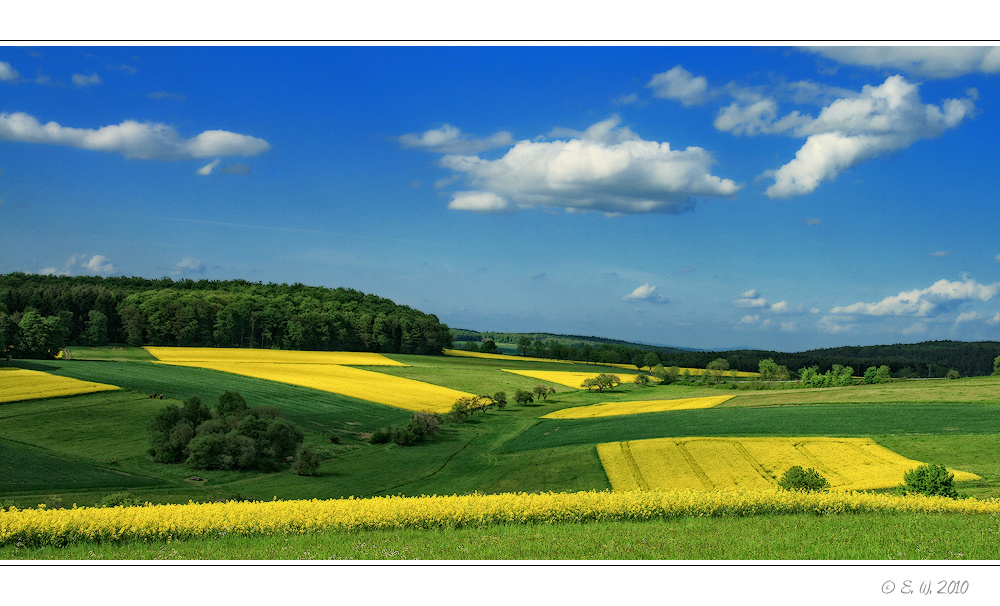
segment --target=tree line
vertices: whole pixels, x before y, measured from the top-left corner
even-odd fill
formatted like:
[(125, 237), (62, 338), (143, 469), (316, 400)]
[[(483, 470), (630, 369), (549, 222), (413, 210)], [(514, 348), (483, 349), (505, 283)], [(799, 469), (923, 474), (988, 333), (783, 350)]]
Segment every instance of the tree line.
[(543, 340), (543, 333), (478, 333), (467, 330), (452, 330), (456, 346), (469, 350), (497, 352), (496, 343), (514, 344), (519, 355), (594, 363), (634, 364), (638, 367), (651, 367), (661, 363), (664, 367), (705, 368), (720, 357), (726, 360), (730, 370), (758, 372), (760, 360), (769, 359), (789, 369), (816, 368), (821, 374), (833, 370), (835, 366), (859, 369), (887, 366), (893, 376), (905, 378), (946, 377), (949, 371), (955, 371), (964, 376), (983, 376), (991, 374), (993, 361), (1000, 353), (1000, 341), (973, 342), (945, 341), (869, 346), (856, 346), (820, 349), (794, 353), (759, 350), (707, 351), (686, 350), (606, 340), (602, 342), (593, 338), (557, 336)]
[(106, 344), (241, 347), (393, 353), (438, 354), (452, 346), (450, 331), (438, 318), (387, 299), (344, 288), (333, 289), (295, 284), (264, 284), (239, 280), (225, 281), (124, 278), (45, 276), (18, 273), (0, 275), (0, 352), (22, 358), (48, 357), (67, 345), (101, 346)]

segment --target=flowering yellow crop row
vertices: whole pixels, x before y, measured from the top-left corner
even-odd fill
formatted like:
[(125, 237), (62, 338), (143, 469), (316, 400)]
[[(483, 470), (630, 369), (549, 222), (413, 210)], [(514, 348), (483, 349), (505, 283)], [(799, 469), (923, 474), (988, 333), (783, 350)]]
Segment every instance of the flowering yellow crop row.
[[(581, 388), (584, 380), (597, 377), (601, 373), (593, 372), (551, 371), (515, 370), (503, 369), (503, 371), (558, 384), (574, 388)], [(638, 375), (634, 374), (624, 374), (616, 374), (623, 382), (633, 382)]]
[(15, 368), (0, 369), (0, 403), (45, 398), (74, 395), (120, 389), (116, 386), (79, 380), (38, 371)]
[(459, 398), (472, 395), (467, 393), (423, 382), (366, 370), (330, 364), (303, 364), (199, 361), (195, 362), (169, 362), (174, 365), (203, 368), (311, 388), (414, 411), (447, 413)]
[(357, 366), (407, 366), (378, 353), (366, 352), (309, 351), (260, 349), (188, 347), (146, 347), (145, 349), (160, 361), (169, 362), (216, 362), (239, 363), (329, 364)]
[[(887, 488), (900, 485), (906, 472), (922, 464), (893, 452), (866, 438), (793, 437), (773, 438), (689, 438), (664, 438), (599, 444), (597, 448), (602, 464), (614, 490), (714, 490), (767, 489), (775, 487), (778, 480), (792, 465), (815, 469), (828, 480), (832, 488), (838, 490), (862, 490)], [(980, 479), (976, 474), (950, 469), (957, 481)]]
[(542, 416), (541, 418), (570, 419), (581, 418), (590, 418), (675, 410), (707, 408), (713, 407), (730, 399), (735, 396), (720, 396), (658, 400), (608, 402), (585, 406), (573, 407), (559, 410)]
[(356, 499), (213, 503), (178, 505), (148, 505), (139, 507), (0, 510), (0, 544), (63, 545), (80, 541), (157, 541), (224, 534), (263, 535), (336, 530), (409, 529), (570, 522), (644, 520), (692, 516), (741, 516), (804, 513), (830, 514), (847, 513), (902, 512), (985, 514), (1000, 514), (1000, 501), (920, 496), (837, 492), (811, 493), (770, 489), (723, 492), (659, 491), (548, 493), (510, 493), (486, 495), (403, 497), (382, 497)]

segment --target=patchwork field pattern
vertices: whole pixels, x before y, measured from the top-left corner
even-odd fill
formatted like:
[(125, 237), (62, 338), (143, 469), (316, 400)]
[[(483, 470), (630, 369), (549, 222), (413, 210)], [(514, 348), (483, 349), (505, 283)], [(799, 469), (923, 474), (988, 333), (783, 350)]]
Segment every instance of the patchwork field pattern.
[[(688, 490), (709, 491), (774, 489), (781, 476), (793, 465), (815, 469), (826, 478), (834, 490), (867, 490), (893, 487), (902, 484), (904, 474), (923, 463), (900, 456), (867, 438), (789, 437), (771, 438), (723, 438), (663, 438), (598, 444), (597, 451), (613, 490)], [(949, 469), (958, 481), (981, 479), (976, 474)]]
[(329, 364), (353, 366), (407, 366), (380, 354), (367, 352), (313, 351), (229, 348), (179, 347), (146, 347), (145, 349), (159, 360), (165, 362), (207, 362), (252, 363), (315, 364)]
[(663, 400), (628, 401), (599, 403), (594, 405), (566, 408), (542, 416), (541, 418), (560, 419), (570, 419), (591, 418), (676, 410), (682, 410), (708, 408), (716, 406), (734, 397), (733, 395)]
[(120, 389), (116, 386), (79, 380), (26, 369), (13, 368), (0, 370), (0, 403), (56, 397), (67, 396)]
[[(148, 348), (165, 364), (202, 368), (311, 388), (408, 410), (440, 413), (449, 411), (456, 400), (471, 394), (423, 382), (342, 365), (349, 361), (353, 364), (366, 365), (384, 365), (406, 366), (377, 354), (346, 352), (307, 352), (198, 348)], [(214, 352), (233, 353), (234, 359), (230, 360)], [(183, 359), (186, 349), (192, 349), (191, 359)], [(268, 361), (267, 355), (274, 354), (274, 361)], [(307, 354), (302, 356), (286, 354)]]

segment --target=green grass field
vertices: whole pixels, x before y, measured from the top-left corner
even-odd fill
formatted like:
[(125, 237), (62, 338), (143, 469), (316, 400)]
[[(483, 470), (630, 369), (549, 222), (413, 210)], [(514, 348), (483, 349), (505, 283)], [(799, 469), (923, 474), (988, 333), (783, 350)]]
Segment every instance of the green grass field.
[[(409, 447), (367, 444), (364, 436), (379, 427), (404, 424), (411, 416), (407, 411), (312, 389), (207, 370), (152, 363), (144, 349), (73, 349), (69, 360), (14, 362), (17, 366), (123, 387), (118, 391), (0, 405), (0, 502), (31, 507), (55, 495), (67, 504), (93, 505), (106, 495), (126, 488), (142, 500), (177, 503), (226, 499), (286, 499), (546, 491), (606, 490), (611, 488), (596, 453), (597, 443), (658, 437), (748, 435), (770, 436), (815, 435), (868, 437), (903, 456), (976, 473), (984, 479), (958, 486), (962, 494), (979, 498), (1000, 497), (1000, 462), (994, 457), (1000, 446), (1000, 378), (897, 382), (885, 385), (747, 392), (684, 384), (642, 387), (625, 384), (610, 392), (598, 393), (551, 384), (557, 390), (544, 401), (474, 414), (468, 423), (447, 425), (434, 439)], [(251, 405), (276, 406), (306, 432), (306, 441), (325, 457), (317, 477), (301, 477), (287, 470), (273, 473), (206, 471), (149, 461), (146, 423), (162, 406), (196, 396), (211, 404), (226, 390), (240, 391)], [(505, 372), (504, 368), (600, 372), (610, 371), (602, 366), (441, 356), (392, 356), (406, 367), (367, 367), (376, 371), (479, 394), (530, 388), (545, 382)], [(614, 401), (715, 396), (730, 393), (737, 396), (716, 408), (573, 420), (539, 419), (543, 415), (562, 408)], [(693, 546), (677, 555), (716, 553), (710, 558), (731, 556)], [(628, 557), (629, 552), (610, 551), (607, 558)], [(156, 557), (137, 545), (137, 557)], [(569, 559), (588, 559), (580, 553), (570, 552)], [(150, 393), (164, 394), (165, 399), (149, 399)], [(634, 552), (641, 559), (654, 552)]]

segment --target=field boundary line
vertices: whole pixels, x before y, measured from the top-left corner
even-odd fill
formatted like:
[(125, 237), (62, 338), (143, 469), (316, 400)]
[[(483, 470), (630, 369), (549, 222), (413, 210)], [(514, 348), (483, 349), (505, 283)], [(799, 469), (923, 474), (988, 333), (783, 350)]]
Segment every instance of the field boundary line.
[(677, 441), (676, 445), (679, 451), (691, 468), (693, 473), (699, 478), (706, 490), (711, 491), (717, 489), (714, 483), (704, 470), (700, 467), (692, 453), (689, 452), (686, 446), (687, 440)]

